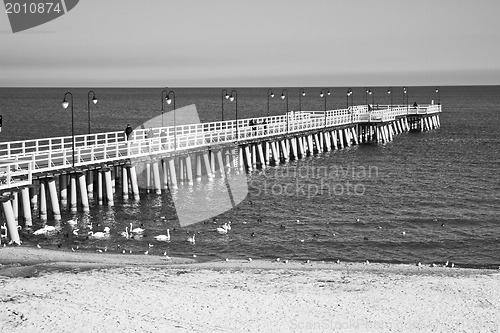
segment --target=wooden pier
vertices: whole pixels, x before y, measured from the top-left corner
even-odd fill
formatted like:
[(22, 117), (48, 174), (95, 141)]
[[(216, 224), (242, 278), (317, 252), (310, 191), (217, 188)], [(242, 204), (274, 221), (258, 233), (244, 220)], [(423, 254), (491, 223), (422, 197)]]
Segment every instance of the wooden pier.
[(234, 120), (134, 130), (128, 141), (123, 132), (112, 132), (86, 135), (72, 136), (0, 143), (0, 199), (7, 226), (2, 229), (2, 238), (8, 238), (14, 243), (20, 244), (18, 225), (27, 228), (32, 227), (32, 214), (37, 210), (41, 219), (61, 219), (61, 207), (67, 207), (72, 211), (89, 211), (91, 199), (99, 205), (114, 205), (115, 190), (120, 187), (123, 198), (133, 197), (136, 201), (140, 199), (140, 188), (159, 194), (166, 190), (175, 191), (181, 182), (191, 185), (196, 181), (211, 180), (215, 177), (227, 177), (227, 172), (251, 171), (335, 149), (340, 149), (356, 144), (390, 142), (395, 135), (409, 131), (427, 131), (441, 127), (439, 117), (442, 105), (410, 106), (379, 106), (375, 109), (362, 105), (338, 110), (318, 111), (290, 111), (286, 115)]

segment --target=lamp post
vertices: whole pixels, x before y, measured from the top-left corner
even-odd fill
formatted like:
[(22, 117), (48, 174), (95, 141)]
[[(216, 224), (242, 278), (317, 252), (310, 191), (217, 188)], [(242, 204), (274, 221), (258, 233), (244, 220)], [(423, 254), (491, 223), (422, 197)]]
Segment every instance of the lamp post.
[(403, 87), (403, 102), (404, 104), (406, 98), (406, 103), (407, 113), (408, 115), (408, 92), (406, 87)]
[(301, 111), (301, 97), (305, 96), (306, 94), (303, 88), (300, 88), (299, 91), (299, 111)]
[(172, 102), (172, 98), (170, 97), (171, 93), (173, 97), (173, 102), (174, 120), (174, 148), (176, 151), (177, 145), (177, 138), (176, 131), (177, 133), (176, 126), (176, 112), (175, 95), (174, 91), (169, 91), (166, 96), (166, 101), (169, 106)]
[(440, 92), (438, 87), (436, 87), (435, 91), (438, 96), (438, 105), (440, 105)]
[[(352, 93), (353, 93), (351, 88), (350, 87), (347, 91), (347, 104), (346, 102), (347, 107), (345, 108), (349, 108), (349, 96), (352, 96)], [(351, 98), (351, 107), (352, 105), (352, 97)]]
[[(161, 112), (162, 128), (164, 127), (164, 120), (163, 122), (164, 116), (163, 118), (164, 110), (164, 99), (166, 100), (168, 97), (168, 93), (166, 89), (164, 89), (161, 94), (161, 99), (162, 103)], [(164, 94), (165, 92), (166, 96), (164, 98)]]
[(325, 88), (321, 90), (320, 95), (321, 98), (324, 98), (324, 127), (326, 127), (327, 117), (327, 96), (330, 96), (331, 94), (329, 90)]
[(235, 108), (236, 126), (236, 137), (237, 141), (239, 137), (238, 120), (238, 104), (237, 91), (233, 89), (229, 98), (229, 99), (231, 102), (235, 101)]
[(97, 104), (98, 100), (96, 99), (94, 91), (89, 91), (88, 96), (88, 134), (92, 133), (91, 132), (91, 122), (90, 105), (90, 94), (92, 93), (93, 96), (92, 99), (93, 104)]
[(72, 118), (71, 117), (72, 124), (72, 128), (71, 126), (72, 132), (72, 166), (74, 169), (75, 163), (75, 146), (74, 127), (74, 112), (73, 101), (73, 97), (72, 93), (68, 91), (69, 92), (66, 92), (63, 99), (62, 106), (65, 110), (69, 106), (69, 102), (65, 100), (68, 93), (71, 97), (71, 110)]
[(372, 108), (374, 108), (374, 93), (370, 88), (368, 91), (368, 95), (371, 95), (372, 97)]
[(363, 104), (367, 105), (368, 103), (367, 98), (367, 94), (368, 96), (369, 90), (367, 89), (365, 89), (365, 103)]
[(393, 98), (391, 92), (392, 92), (392, 88), (389, 88), (387, 92), (388, 94), (391, 98), (390, 110), (392, 111)]
[(221, 121), (224, 121), (224, 98), (227, 99), (229, 99), (229, 96), (225, 88), (221, 92)]
[(288, 93), (286, 89), (283, 89), (281, 97), (281, 99), (286, 101), (286, 127), (287, 135), (289, 130), (288, 115)]
[(274, 98), (274, 94), (271, 89), (268, 89), (267, 94), (267, 116), (268, 118), (270, 114), (269, 113), (270, 110), (269, 105), (269, 97)]

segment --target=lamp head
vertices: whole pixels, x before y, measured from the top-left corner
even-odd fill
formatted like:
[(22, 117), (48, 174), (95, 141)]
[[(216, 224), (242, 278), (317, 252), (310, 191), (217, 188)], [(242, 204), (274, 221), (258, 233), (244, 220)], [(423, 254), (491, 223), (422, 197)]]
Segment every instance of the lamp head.
[(98, 101), (95, 96), (94, 96), (92, 100), (93, 104), (97, 104)]
[(62, 103), (63, 104), (61, 104), (64, 109), (68, 108), (69, 104), (69, 102), (68, 102), (64, 99)]
[(324, 95), (323, 92), (321, 92), (320, 95), (321, 99)]
[(281, 99), (285, 99), (285, 97), (284, 93), (282, 93), (281, 98)]
[(230, 95), (229, 99), (231, 102), (234, 101), (235, 97), (231, 94), (231, 97)]
[(173, 100), (169, 97), (166, 98), (166, 103), (170, 105), (172, 101)]
[(329, 96), (331, 95), (331, 94), (329, 90), (327, 92), (328, 97)]
[(275, 96), (273, 92), (271, 92), (270, 97), (273, 98), (275, 97), (273, 96)]
[(229, 96), (226, 92), (225, 97), (227, 99), (229, 99)]
[(302, 96), (306, 96), (306, 94), (304, 90), (302, 93)]

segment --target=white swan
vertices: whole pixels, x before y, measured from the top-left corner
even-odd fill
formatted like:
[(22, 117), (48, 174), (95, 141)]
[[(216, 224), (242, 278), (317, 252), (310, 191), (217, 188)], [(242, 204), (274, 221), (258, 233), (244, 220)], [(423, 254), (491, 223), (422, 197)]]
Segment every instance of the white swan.
[(68, 224), (71, 226), (75, 226), (77, 223), (78, 218), (76, 217), (73, 219), (71, 219), (67, 221), (67, 225)]
[(192, 237), (188, 237), (187, 240), (189, 242), (194, 245), (195, 243), (195, 235), (194, 233)]
[(225, 224), (224, 226), (216, 228), (216, 231), (220, 234), (227, 234), (228, 230), (229, 230), (226, 226)]
[(109, 227), (105, 227), (103, 232), (97, 232), (89, 231), (88, 235), (92, 238), (97, 238), (101, 239), (102, 238), (109, 237)]
[(120, 234), (121, 236), (127, 238), (127, 239), (130, 237), (128, 225), (125, 229), (125, 231), (122, 231)]
[(154, 237), (157, 241), (170, 241), (170, 236), (169, 229), (167, 229), (167, 235), (158, 235)]
[(57, 230), (56, 227), (52, 226), (49, 226), (47, 225), (42, 228), (37, 230), (32, 234), (37, 235), (44, 235), (53, 232)]
[(144, 231), (144, 229), (139, 227), (135, 228), (132, 228), (132, 223), (130, 223), (130, 232), (134, 234), (142, 234)]

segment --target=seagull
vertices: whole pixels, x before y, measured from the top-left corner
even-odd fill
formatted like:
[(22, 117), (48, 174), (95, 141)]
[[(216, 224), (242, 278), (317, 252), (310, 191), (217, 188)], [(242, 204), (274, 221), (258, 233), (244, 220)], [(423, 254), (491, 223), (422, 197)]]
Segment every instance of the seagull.
[(248, 257), (250, 258), (246, 259), (250, 262), (252, 261), (252, 258)]
[(404, 231), (401, 233), (404, 237), (406, 234), (406, 232)]
[[(41, 248), (40, 244), (37, 244), (37, 248), (41, 249), (39, 248)], [(5, 245), (5, 244), (4, 243), (4, 245)]]

